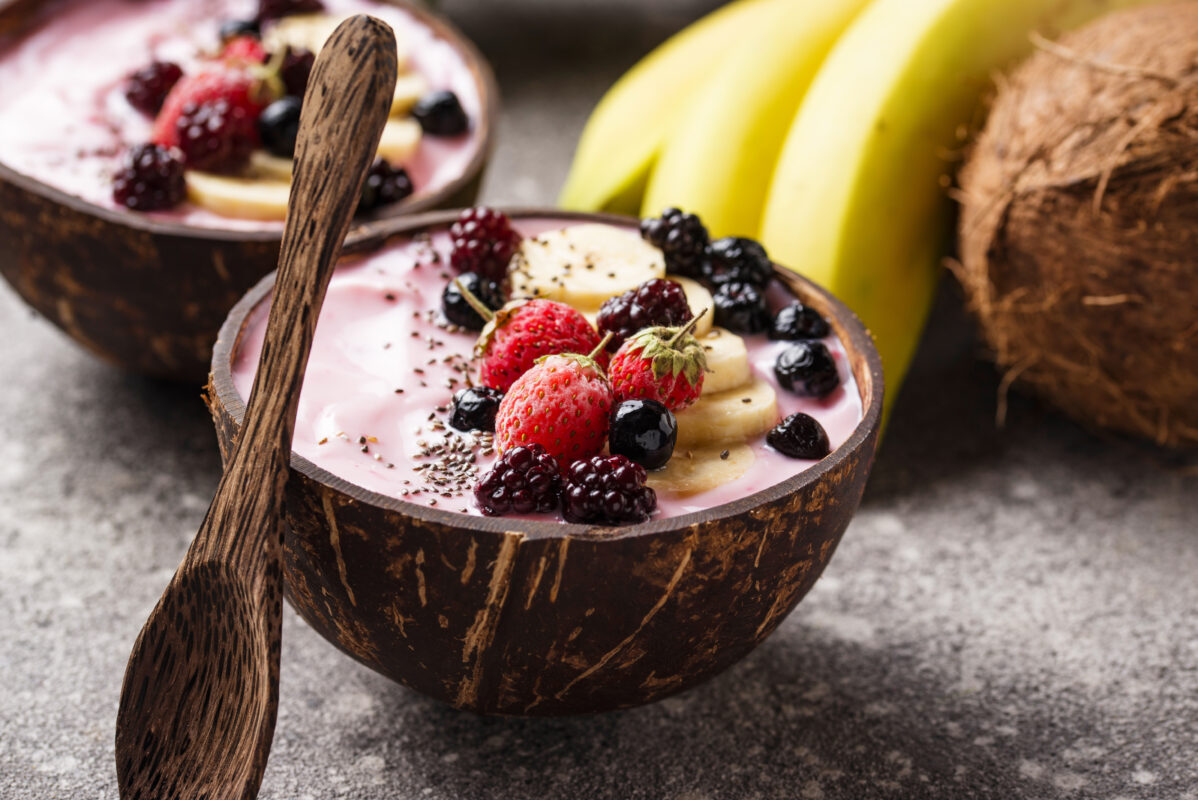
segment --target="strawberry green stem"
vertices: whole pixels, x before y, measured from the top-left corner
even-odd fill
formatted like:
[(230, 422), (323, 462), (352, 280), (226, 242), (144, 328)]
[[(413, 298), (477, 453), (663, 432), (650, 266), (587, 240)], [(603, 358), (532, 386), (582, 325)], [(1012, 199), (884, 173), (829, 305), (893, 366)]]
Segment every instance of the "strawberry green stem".
[(696, 315), (677, 331), (666, 343), (668, 347), (673, 347), (681, 337), (688, 334), (694, 329), (701, 317), (705, 315), (708, 309), (704, 308), (698, 315)]
[(606, 334), (597, 346), (587, 357), (593, 360), (596, 359), (599, 353), (603, 351), (613, 337), (613, 333), (609, 331)]
[(473, 310), (486, 322), (490, 322), (496, 314), (489, 308), (464, 285), (460, 278), (456, 277), (453, 280), (456, 287)]

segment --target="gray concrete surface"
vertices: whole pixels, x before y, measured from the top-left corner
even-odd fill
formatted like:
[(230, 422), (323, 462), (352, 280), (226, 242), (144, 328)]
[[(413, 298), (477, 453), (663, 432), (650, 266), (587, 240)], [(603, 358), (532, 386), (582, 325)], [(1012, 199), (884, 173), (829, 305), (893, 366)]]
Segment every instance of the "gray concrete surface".
[[(277, 735), (261, 795), (272, 800), (510, 798), (721, 800), (725, 798), (1097, 798), (1108, 800), (1198, 797), (1198, 464), (1133, 443), (1091, 435), (1027, 398), (1014, 398), (1006, 429), (993, 425), (997, 378), (977, 354), (953, 287), (946, 284), (920, 360), (905, 392), (861, 510), (821, 582), (774, 636), (743, 662), (707, 685), (649, 708), (591, 718), (538, 721), (483, 719), (454, 712), (388, 682), (340, 655), (288, 612)], [(122, 672), (131, 643), (203, 516), (219, 471), (214, 438), (196, 392), (123, 375), (92, 360), (0, 289), (0, 798), (114, 798), (113, 725)], [(565, 172), (574, 138), (599, 92), (646, 48), (703, 8), (693, 3), (454, 2), (444, 4), (495, 60), (507, 101), (500, 148), (485, 193), (494, 202), (550, 202)]]

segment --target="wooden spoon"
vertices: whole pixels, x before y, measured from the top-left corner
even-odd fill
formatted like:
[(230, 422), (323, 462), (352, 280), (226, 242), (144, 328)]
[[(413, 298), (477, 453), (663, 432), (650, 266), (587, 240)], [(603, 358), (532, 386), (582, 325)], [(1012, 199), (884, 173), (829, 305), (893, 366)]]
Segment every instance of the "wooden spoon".
[(123, 683), (116, 733), (116, 764), (121, 797), (147, 800), (256, 797), (273, 737), (278, 694), (282, 591), (281, 553), (283, 500), (298, 400), (319, 310), (389, 112), (396, 78), (396, 41), (389, 26), (361, 14), (340, 24), (315, 62), (302, 111), (295, 168), (273, 304), (244, 426), (200, 531), (134, 645)]

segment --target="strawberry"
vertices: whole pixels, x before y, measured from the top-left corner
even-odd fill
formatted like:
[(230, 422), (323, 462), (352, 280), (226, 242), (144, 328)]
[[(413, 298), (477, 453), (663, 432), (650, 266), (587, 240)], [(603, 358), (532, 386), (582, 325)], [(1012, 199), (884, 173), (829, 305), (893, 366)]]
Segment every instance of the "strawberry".
[(263, 83), (242, 69), (224, 69), (183, 77), (167, 96), (155, 122), (151, 142), (167, 147), (177, 147), (182, 151), (186, 167), (214, 171), (232, 171), (244, 165), (250, 153), (259, 143), (257, 120), (261, 110), (273, 99)]
[[(480, 362), (479, 383), (504, 392), (542, 356), (564, 353), (588, 353), (599, 343), (599, 336), (581, 313), (566, 304), (546, 299), (511, 302), (496, 313), (484, 307), (478, 312), (488, 321), (479, 338), (475, 353)], [(606, 364), (606, 354), (601, 354), (599, 365)]]
[(514, 382), (502, 399), (496, 417), (495, 443), (501, 452), (516, 446), (540, 445), (563, 465), (595, 455), (602, 450), (606, 441), (613, 396), (611, 384), (594, 358), (597, 348), (591, 355), (565, 354), (544, 356)]
[(246, 66), (266, 63), (268, 54), (262, 43), (258, 38), (249, 35), (235, 36), (226, 42), (221, 50), (220, 59), (224, 62), (233, 66)]
[(706, 358), (702, 345), (689, 333), (699, 319), (695, 317), (682, 327), (654, 327), (645, 329), (628, 338), (612, 358), (609, 370), (609, 376), (618, 402), (633, 399), (648, 399), (660, 402), (672, 411), (678, 411), (694, 403), (701, 394), (706, 368)]

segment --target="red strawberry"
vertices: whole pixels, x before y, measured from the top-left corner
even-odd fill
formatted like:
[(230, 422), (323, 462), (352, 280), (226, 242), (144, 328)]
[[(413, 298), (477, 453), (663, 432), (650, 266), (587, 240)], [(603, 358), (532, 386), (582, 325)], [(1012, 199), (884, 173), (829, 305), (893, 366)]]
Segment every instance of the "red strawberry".
[(495, 442), (501, 452), (516, 446), (538, 444), (562, 464), (593, 456), (602, 450), (606, 441), (610, 414), (613, 403), (612, 387), (591, 352), (590, 356), (571, 354), (545, 356), (513, 383), (501, 401), (496, 418)]
[(624, 343), (612, 358), (608, 373), (618, 402), (633, 399), (647, 399), (659, 401), (673, 411), (678, 411), (694, 403), (701, 393), (706, 367), (706, 358), (702, 345), (689, 333), (699, 318), (695, 317), (682, 327), (654, 327), (645, 329), (635, 334)]
[(177, 147), (183, 152), (186, 167), (218, 171), (232, 171), (243, 165), (259, 142), (257, 120), (261, 111), (272, 99), (264, 85), (242, 70), (221, 70), (183, 77), (168, 94), (156, 119), (151, 141), (166, 147)]
[[(512, 302), (497, 312), (487, 311), (488, 321), (479, 338), (475, 353), (480, 360), (479, 383), (504, 392), (542, 356), (564, 353), (589, 353), (599, 343), (599, 336), (581, 313), (566, 304), (546, 299)], [(600, 354), (600, 367), (606, 362), (606, 354)]]
[(235, 66), (245, 66), (264, 63), (267, 59), (268, 54), (261, 41), (253, 36), (243, 35), (234, 37), (225, 43), (220, 56), (221, 60)]

